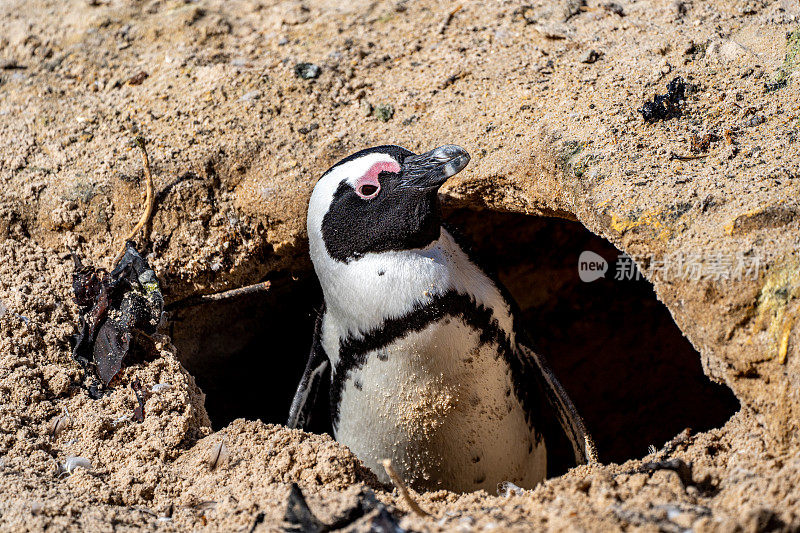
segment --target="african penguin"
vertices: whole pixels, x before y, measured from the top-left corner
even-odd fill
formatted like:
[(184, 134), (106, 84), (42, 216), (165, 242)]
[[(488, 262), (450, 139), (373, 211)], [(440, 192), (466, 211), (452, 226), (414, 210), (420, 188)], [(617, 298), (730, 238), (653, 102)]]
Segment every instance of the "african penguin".
[(415, 488), (469, 491), (484, 489), (492, 492), (505, 480), (530, 489), (547, 476), (549, 454), (567, 451), (573, 464), (596, 460), (594, 444), (574, 406), (543, 358), (532, 350), (515, 321), (514, 304), (501, 286), (480, 269), (443, 225), (437, 191), (446, 180), (463, 169), (471, 158), (460, 146), (445, 145), (419, 156), (399, 146), (381, 146), (363, 150), (338, 162), (319, 179), (310, 198), (307, 222), (311, 258), (323, 292), (324, 306), (318, 318), (309, 359), (290, 410), (288, 426), (302, 428), (306, 424), (320, 384), (330, 372), (330, 409), (335, 439), (348, 446), (381, 480), (388, 482), (381, 460), (391, 459), (398, 473)]

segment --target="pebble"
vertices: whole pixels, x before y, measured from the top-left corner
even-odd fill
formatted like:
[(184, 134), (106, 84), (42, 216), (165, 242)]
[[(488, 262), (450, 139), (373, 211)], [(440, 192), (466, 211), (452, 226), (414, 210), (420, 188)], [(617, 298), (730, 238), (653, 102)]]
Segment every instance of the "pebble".
[(601, 54), (593, 49), (586, 50), (580, 57), (579, 60), (582, 63), (590, 64), (596, 62), (600, 58)]
[(622, 6), (615, 2), (608, 2), (601, 5), (604, 9), (610, 12), (619, 16), (625, 16), (624, 10)]
[(83, 457), (70, 456), (67, 457), (63, 466), (63, 470), (68, 473), (71, 473), (79, 468), (90, 469), (92, 468), (91, 462), (87, 459)]
[(259, 99), (261, 95), (261, 91), (257, 90), (253, 90), (246, 93), (238, 100), (244, 102), (257, 100)]
[(759, 125), (765, 122), (766, 120), (764, 116), (759, 114), (756, 114), (743, 124), (745, 125), (743, 126), (750, 127), (754, 127)]
[(305, 62), (307, 63), (299, 63), (296, 65), (294, 70), (297, 77), (304, 79), (315, 79), (319, 77), (321, 73), (321, 68), (314, 64)]
[(319, 128), (319, 127), (318, 123), (312, 123), (307, 126), (304, 126), (298, 129), (298, 133), (305, 135)]
[(361, 104), (360, 105), (362, 114), (367, 117), (371, 115), (373, 111), (373, 107), (371, 103), (367, 102), (366, 100), (362, 100)]
[(676, 19), (680, 19), (688, 12), (688, 7), (686, 3), (680, 0), (676, 0), (671, 4), (670, 8), (672, 12)]
[(563, 22), (566, 22), (581, 12), (581, 8), (585, 5), (585, 0), (567, 0), (563, 6), (563, 16), (562, 18)]
[(392, 119), (395, 111), (394, 107), (390, 104), (378, 104), (374, 109), (374, 113), (375, 117), (384, 122), (386, 122)]
[(509, 497), (513, 495), (520, 495), (524, 493), (524, 489), (513, 483), (508, 481), (504, 481), (498, 485), (498, 491), (497, 489), (498, 496), (503, 497)]
[(151, 388), (151, 392), (154, 393), (158, 393), (162, 391), (171, 389), (172, 387), (170, 384), (166, 383), (157, 383)]

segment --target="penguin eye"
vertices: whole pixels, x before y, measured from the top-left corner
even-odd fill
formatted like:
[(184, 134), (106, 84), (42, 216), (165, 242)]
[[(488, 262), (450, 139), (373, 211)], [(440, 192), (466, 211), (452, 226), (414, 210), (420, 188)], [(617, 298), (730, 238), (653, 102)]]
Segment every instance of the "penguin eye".
[(367, 179), (362, 178), (357, 184), (355, 189), (358, 196), (364, 199), (372, 199), (380, 192), (380, 183), (377, 178), (368, 177)]
[(378, 186), (371, 184), (365, 184), (360, 187), (358, 192), (360, 196), (365, 197), (372, 197), (379, 190)]

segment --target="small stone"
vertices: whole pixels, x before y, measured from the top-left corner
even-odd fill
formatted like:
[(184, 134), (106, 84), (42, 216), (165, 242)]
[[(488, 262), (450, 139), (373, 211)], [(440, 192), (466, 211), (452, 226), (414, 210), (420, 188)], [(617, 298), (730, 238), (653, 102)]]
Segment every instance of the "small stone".
[(624, 10), (622, 6), (615, 2), (602, 3), (601, 7), (607, 11), (608, 11), (619, 16), (625, 16)]
[(245, 102), (258, 100), (259, 99), (261, 95), (261, 91), (257, 90), (253, 90), (246, 93), (238, 100)]
[(525, 490), (513, 483), (509, 481), (504, 481), (498, 484), (497, 495), (501, 497), (507, 497), (524, 494)]
[(318, 123), (312, 123), (307, 126), (304, 126), (298, 129), (298, 133), (305, 135), (319, 128), (319, 127)]
[(90, 469), (92, 468), (91, 462), (87, 459), (83, 457), (70, 456), (66, 458), (65, 462), (62, 466), (63, 471), (70, 474), (79, 468)]
[(581, 12), (581, 8), (585, 5), (585, 0), (567, 0), (563, 5), (563, 21), (566, 22)]
[(314, 64), (305, 62), (307, 63), (300, 63), (296, 65), (294, 70), (297, 77), (308, 80), (309, 79), (315, 79), (319, 77), (321, 73), (321, 68)]
[(362, 100), (360, 105), (362, 114), (366, 117), (370, 116), (373, 112), (373, 108), (372, 104), (365, 100)]
[(689, 6), (684, 2), (680, 0), (676, 0), (670, 5), (670, 9), (675, 17), (677, 19), (681, 19), (688, 11)]
[(545, 23), (541, 24), (535, 24), (534, 29), (547, 39), (556, 40), (560, 40), (565, 39), (573, 34), (573, 32), (569, 27), (564, 24), (556, 23)]
[(595, 63), (602, 55), (597, 51), (593, 49), (586, 50), (580, 57), (579, 62), (588, 64)]
[(745, 125), (743, 126), (750, 127), (754, 127), (759, 125), (765, 122), (766, 120), (764, 116), (759, 114), (756, 114), (743, 124)]
[(130, 77), (127, 81), (128, 84), (134, 86), (142, 84), (149, 76), (148, 72), (141, 71), (136, 74)]
[(386, 122), (392, 119), (395, 111), (394, 107), (390, 104), (380, 104), (375, 107), (374, 112), (375, 117), (384, 122)]

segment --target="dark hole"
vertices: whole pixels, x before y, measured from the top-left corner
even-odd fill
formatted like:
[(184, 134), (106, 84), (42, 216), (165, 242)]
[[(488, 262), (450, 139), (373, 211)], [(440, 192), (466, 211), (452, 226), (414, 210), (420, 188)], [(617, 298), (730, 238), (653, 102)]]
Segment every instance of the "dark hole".
[[(465, 210), (452, 213), (449, 219), (471, 241), (481, 257), (490, 258), (500, 279), (518, 303), (529, 335), (539, 350), (546, 356), (585, 420), (596, 441), (602, 462), (620, 462), (646, 454), (649, 445), (659, 446), (687, 427), (700, 431), (722, 426), (740, 407), (730, 388), (712, 382), (703, 374), (699, 354), (681, 332), (647, 280), (614, 280), (619, 250), (577, 222), (487, 211), (477, 213)], [(604, 277), (591, 282), (580, 281), (577, 259), (584, 250), (593, 251), (607, 260), (609, 269)]]
[[(702, 372), (699, 354), (682, 335), (647, 280), (613, 280), (618, 250), (577, 223), (498, 212), (462, 210), (448, 214), (448, 221), (457, 226), (481, 257), (486, 258), (521, 307), (524, 322), (538, 349), (547, 356), (593, 433), (603, 462), (618, 462), (645, 455), (650, 444), (659, 446), (687, 427), (699, 432), (723, 425), (740, 407), (729, 388), (711, 382)], [(216, 430), (236, 418), (259, 418), (268, 423), (283, 423), (309, 349), (315, 309), (319, 308), (320, 290), (312, 272), (304, 272), (296, 281), (288, 276), (274, 278), (271, 292), (183, 310), (173, 316), (173, 339), (182, 360), (207, 395), (206, 405)], [(578, 277), (578, 257), (583, 250), (595, 251), (610, 263), (605, 277), (588, 284)], [(311, 430), (327, 431), (327, 398), (322, 398)]]
[[(321, 301), (319, 285), (311, 271), (299, 276), (280, 275), (273, 278), (268, 292), (193, 307), (174, 312), (171, 317), (172, 338), (182, 362), (192, 374), (207, 397), (205, 405), (215, 431), (237, 418), (260, 419), (268, 423), (285, 423), (294, 393), (303, 371), (311, 340), (316, 311)], [(314, 416), (314, 430), (321, 432), (330, 431), (325, 423), (327, 412), (321, 408)], [(320, 404), (325, 403), (325, 398), (320, 398)]]

